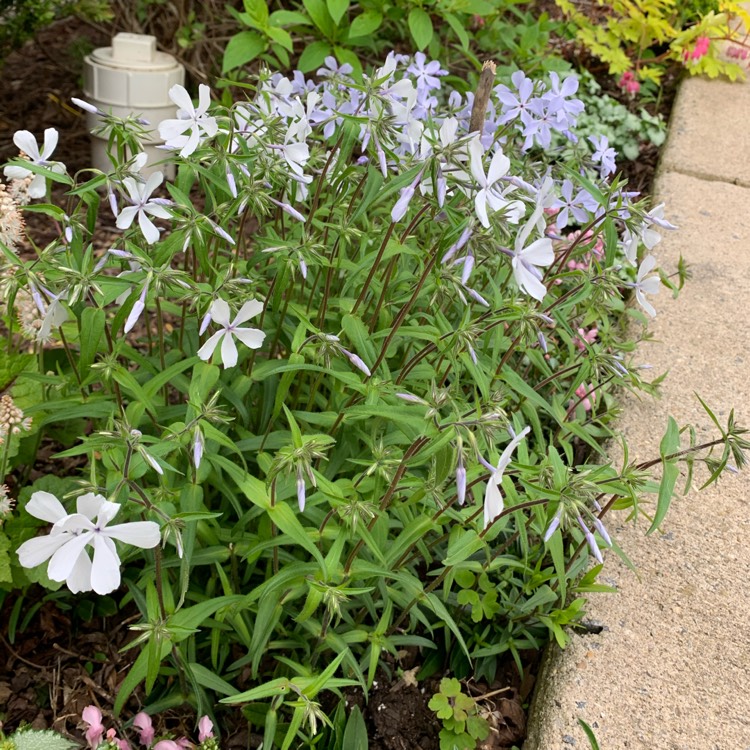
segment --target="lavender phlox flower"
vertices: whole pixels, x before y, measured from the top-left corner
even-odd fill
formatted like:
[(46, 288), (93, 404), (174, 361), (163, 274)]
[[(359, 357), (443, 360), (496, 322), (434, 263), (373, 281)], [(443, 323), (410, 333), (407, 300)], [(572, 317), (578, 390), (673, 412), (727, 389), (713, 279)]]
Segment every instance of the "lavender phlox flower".
[(137, 215), (141, 232), (148, 243), (152, 244), (159, 239), (159, 230), (149, 218), (149, 215), (164, 219), (170, 219), (171, 215), (161, 203), (157, 203), (155, 199), (151, 199), (151, 194), (161, 185), (164, 175), (160, 172), (154, 172), (145, 183), (138, 182), (132, 177), (124, 177), (123, 184), (128, 193), (128, 197), (132, 205), (122, 209), (117, 217), (116, 226), (123, 230), (129, 228)]
[(496, 468), (490, 465), (480, 457), (483, 464), (490, 467), (491, 475), (488, 480), (484, 500), (484, 526), (485, 530), (502, 512), (504, 507), (503, 497), (500, 488), (504, 472), (509, 464), (516, 449), (530, 431), (530, 427), (526, 426), (521, 432), (514, 436), (501, 455)]
[(600, 163), (600, 174), (601, 180), (616, 172), (616, 161), (617, 153), (614, 148), (609, 146), (608, 137), (603, 136), (589, 136), (588, 139), (594, 147), (595, 150), (591, 157), (593, 162)]
[(146, 300), (148, 292), (149, 283), (149, 279), (147, 278), (142, 288), (141, 293), (135, 302), (125, 323), (123, 331), (126, 335), (132, 329), (144, 310), (146, 305)]
[(298, 504), (299, 511), (303, 512), (305, 508), (306, 498), (306, 491), (304, 475), (301, 467), (297, 468), (296, 484)]
[(577, 520), (580, 526), (583, 531), (589, 547), (592, 554), (599, 563), (603, 563), (603, 558), (600, 550), (594, 535), (585, 523), (579, 514), (577, 516)]
[(193, 153), (198, 147), (203, 137), (214, 137), (218, 132), (219, 128), (216, 118), (206, 115), (210, 105), (210, 88), (204, 84), (199, 84), (199, 105), (195, 107), (186, 89), (179, 84), (175, 84), (168, 92), (171, 100), (178, 106), (177, 119), (168, 119), (159, 123), (158, 131), (166, 146), (172, 149), (180, 149), (180, 156), (185, 158)]
[(606, 528), (599, 517), (595, 516), (593, 518), (593, 523), (595, 528), (603, 539), (606, 546), (611, 547), (612, 543), (611, 539)]
[(559, 75), (553, 71), (549, 75), (551, 83), (550, 88), (542, 95), (555, 119), (553, 126), (558, 130), (565, 132), (575, 126), (577, 118), (584, 110), (584, 104), (580, 99), (570, 99), (577, 92), (579, 85), (578, 78), (574, 75), (567, 76), (560, 85)]
[(637, 273), (636, 281), (633, 285), (637, 301), (649, 316), (656, 317), (656, 310), (646, 298), (645, 294), (654, 295), (659, 293), (661, 285), (659, 275), (647, 276), (656, 267), (656, 258), (652, 255), (648, 255), (642, 262)]
[(208, 327), (212, 320), (211, 307), (208, 311), (204, 316), (201, 322), (199, 329), (199, 335), (203, 335), (203, 334)]
[(555, 217), (555, 223), (559, 229), (563, 229), (572, 223), (569, 218), (571, 214), (577, 223), (584, 224), (589, 221), (590, 215), (598, 209), (599, 205), (595, 198), (585, 189), (579, 190), (574, 197), (573, 193), (575, 188), (571, 180), (565, 179), (560, 188), (561, 197), (553, 202), (550, 207), (559, 210)]
[(463, 456), (460, 444), (459, 446), (456, 473), (456, 482), (457, 500), (459, 505), (463, 506), (465, 502), (466, 490), (466, 470), (463, 461)]
[[(44, 132), (44, 142), (41, 151), (33, 134), (27, 130), (19, 130), (14, 133), (13, 142), (16, 146), (26, 157), (30, 163), (46, 168), (53, 172), (61, 174), (65, 172), (65, 167), (62, 163), (50, 161), (51, 156), (57, 146), (59, 135), (55, 128), (47, 128)], [(32, 198), (36, 199), (44, 197), (46, 193), (46, 180), (43, 174), (35, 174), (22, 166), (5, 166), (4, 171), (5, 177), (10, 180), (23, 180), (34, 175), (25, 192)]]
[(501, 189), (502, 183), (501, 178), (507, 173), (510, 166), (510, 161), (500, 148), (494, 153), (488, 170), (485, 175), (483, 164), (484, 149), (477, 137), (468, 143), (471, 173), (480, 188), (475, 197), (475, 210), (480, 222), (484, 227), (489, 228), (488, 208), (494, 212), (504, 209), (506, 220), (510, 223), (517, 223), (525, 210), (522, 203), (516, 200), (507, 200), (505, 191)]
[(263, 141), (267, 134), (268, 130), (263, 120), (258, 114), (252, 112), (247, 106), (239, 105), (234, 108), (234, 118), (235, 122), (234, 137), (232, 141), (230, 150), (235, 153), (240, 147), (239, 137), (246, 142), (247, 146), (251, 147)]
[(231, 169), (228, 166), (226, 169), (226, 175), (227, 185), (231, 194), (233, 198), (236, 198), (238, 194), (235, 176)]
[(552, 129), (555, 125), (555, 114), (550, 108), (547, 102), (542, 99), (535, 99), (530, 102), (522, 120), (524, 127), (522, 134), (525, 139), (522, 150), (526, 151), (532, 147), (535, 141), (543, 149), (549, 148), (552, 137)]
[(473, 269), (475, 262), (475, 257), (470, 251), (463, 259), (459, 259), (455, 261), (454, 265), (459, 264), (463, 264), (461, 279), (461, 284), (465, 286), (467, 283)]
[(268, 198), (270, 202), (282, 209), (285, 212), (297, 220), (304, 223), (306, 220), (302, 214), (289, 204), (285, 202), (279, 201), (269, 196)]
[(393, 223), (397, 223), (403, 218), (414, 195), (415, 191), (421, 180), (425, 169), (422, 169), (408, 186), (400, 190), (400, 196), (393, 208), (391, 212), (391, 219)]
[(538, 331), (537, 336), (539, 344), (544, 354), (548, 354), (548, 348), (546, 339), (542, 331)]
[(106, 116), (106, 113), (98, 107), (84, 100), (75, 97), (71, 97), (72, 103), (90, 113), (100, 116)]
[(465, 246), (473, 233), (473, 227), (470, 223), (462, 232), (458, 239), (448, 250), (441, 259), (441, 263), (445, 264), (460, 250)]
[(421, 398), (412, 394), (404, 392), (399, 392), (394, 394), (397, 397), (407, 402), (427, 406), (428, 402)]
[(261, 347), (265, 338), (265, 333), (257, 329), (241, 327), (241, 324), (258, 315), (263, 309), (263, 303), (256, 300), (251, 300), (245, 303), (230, 323), (230, 309), (228, 303), (222, 299), (217, 299), (212, 304), (210, 310), (212, 321), (223, 328), (211, 336), (197, 352), (197, 356), (207, 362), (212, 356), (217, 346), (221, 341), (221, 360), (225, 368), (233, 367), (237, 364), (238, 352), (234, 341), (235, 337), (248, 347), (252, 349), (257, 349)]
[(350, 76), (353, 71), (353, 67), (348, 63), (339, 64), (334, 56), (326, 56), (324, 60), (324, 66), (320, 68), (316, 71), (316, 75), (322, 78), (329, 78), (334, 76), (341, 77)]
[(119, 208), (116, 195), (112, 188), (108, 184), (107, 192), (109, 205), (112, 212), (115, 218), (117, 218), (119, 213)]
[(416, 79), (418, 88), (422, 88), (426, 91), (440, 89), (441, 85), (440, 77), (448, 75), (448, 71), (443, 69), (439, 61), (433, 60), (428, 63), (426, 60), (426, 56), (423, 52), (418, 51), (409, 65), (406, 70)]
[(529, 107), (534, 91), (534, 82), (520, 70), (513, 73), (511, 77), (515, 92), (502, 83), (493, 89), (502, 106), (502, 112), (497, 124), (503, 125), (519, 118), (528, 112)]
[(552, 519), (545, 532), (543, 539), (544, 543), (548, 543), (555, 531), (559, 528), (562, 517), (563, 508), (561, 503), (557, 511)]
[(193, 460), (196, 470), (199, 468), (203, 455), (205, 445), (203, 435), (199, 425), (194, 428), (193, 445)]
[(368, 377), (371, 377), (371, 372), (369, 368), (359, 356), (346, 349), (342, 347), (339, 347), (342, 353), (348, 358), (351, 363), (361, 371)]

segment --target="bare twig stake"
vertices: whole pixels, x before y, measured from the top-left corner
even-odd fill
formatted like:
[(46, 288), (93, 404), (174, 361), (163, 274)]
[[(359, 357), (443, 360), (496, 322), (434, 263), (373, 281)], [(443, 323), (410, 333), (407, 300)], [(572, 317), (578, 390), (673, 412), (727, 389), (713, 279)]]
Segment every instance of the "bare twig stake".
[(496, 62), (488, 60), (483, 63), (482, 69), (473, 104), (469, 127), (469, 132), (478, 131), (482, 133), (489, 99), (496, 73)]

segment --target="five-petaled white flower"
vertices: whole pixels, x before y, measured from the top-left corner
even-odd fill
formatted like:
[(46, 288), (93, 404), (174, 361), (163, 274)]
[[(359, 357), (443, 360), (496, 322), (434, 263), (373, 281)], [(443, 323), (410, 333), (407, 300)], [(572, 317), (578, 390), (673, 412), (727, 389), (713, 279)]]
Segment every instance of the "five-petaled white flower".
[(163, 204), (150, 200), (150, 196), (162, 182), (164, 175), (160, 172), (154, 172), (145, 183), (138, 182), (132, 177), (125, 177), (123, 182), (132, 205), (122, 209), (116, 219), (116, 226), (121, 229), (128, 229), (137, 215), (139, 226), (147, 242), (151, 245), (159, 239), (159, 230), (150, 219), (149, 215), (164, 219), (170, 219), (171, 215)]
[(218, 344), (222, 340), (221, 353), (221, 360), (225, 368), (233, 367), (237, 364), (238, 352), (233, 337), (237, 337), (241, 342), (252, 349), (259, 349), (262, 345), (266, 334), (258, 329), (238, 327), (243, 323), (257, 315), (263, 310), (263, 305), (260, 301), (252, 300), (245, 303), (230, 323), (230, 309), (228, 303), (221, 299), (217, 299), (211, 304), (209, 312), (212, 320), (223, 328), (211, 336), (197, 352), (199, 358), (206, 361), (211, 358)]
[[(121, 508), (120, 504), (109, 502), (102, 495), (88, 493), (77, 498), (77, 513), (68, 514), (58, 499), (49, 492), (34, 492), (25, 509), (35, 517), (53, 524), (49, 535), (34, 538), (22, 543), (17, 552), (21, 565), (30, 568), (41, 564), (49, 559), (47, 574), (51, 580), (66, 583), (73, 593), (93, 590), (102, 595), (112, 592), (120, 586), (120, 561), (113, 539), (146, 549), (158, 546), (160, 539), (159, 525), (148, 520), (107, 526)], [(90, 545), (94, 548), (93, 563), (86, 548)]]
[(506, 200), (505, 191), (510, 188), (501, 189), (501, 180), (507, 173), (510, 167), (510, 161), (499, 148), (493, 156), (486, 176), (484, 170), (483, 163), (484, 149), (478, 137), (469, 143), (470, 165), (472, 175), (481, 188), (475, 196), (475, 208), (477, 216), (484, 227), (490, 227), (488, 216), (488, 206), (494, 213), (505, 208), (507, 212), (507, 220), (511, 223), (517, 223), (524, 212), (524, 205), (518, 200)]
[[(158, 124), (159, 135), (164, 140), (167, 147), (180, 150), (180, 156), (184, 158), (192, 154), (197, 148), (200, 142), (202, 134), (209, 137), (215, 136), (219, 130), (216, 118), (205, 115), (210, 105), (210, 88), (204, 84), (199, 84), (199, 102), (198, 107), (194, 106), (189, 95), (183, 86), (176, 84), (169, 89), (169, 97), (178, 106), (177, 119), (167, 119)], [(186, 131), (191, 131), (186, 136)]]
[[(53, 128), (47, 128), (44, 132), (44, 143), (41, 152), (35, 138), (31, 132), (26, 130), (20, 130), (15, 132), (13, 139), (14, 144), (26, 155), (31, 163), (47, 168), (54, 172), (61, 173), (66, 172), (63, 163), (50, 161), (50, 157), (58, 144), (58, 131)], [(31, 198), (41, 198), (45, 196), (46, 190), (46, 181), (43, 174), (35, 174), (27, 190), (28, 194)], [(4, 170), (5, 177), (9, 179), (24, 179), (33, 174), (31, 171), (19, 166), (6, 166)]]
[(660, 291), (661, 283), (660, 279), (658, 275), (651, 276), (647, 278), (647, 274), (651, 272), (656, 265), (656, 258), (652, 255), (648, 255), (642, 262), (639, 268), (634, 286), (636, 299), (646, 313), (652, 317), (656, 317), (656, 311), (652, 304), (646, 299), (645, 294), (655, 295)]
[(488, 480), (484, 502), (484, 528), (488, 527), (502, 512), (504, 507), (503, 497), (500, 488), (504, 472), (511, 460), (512, 455), (518, 446), (529, 432), (531, 428), (527, 426), (517, 435), (511, 441), (503, 452), (496, 467), (491, 467), (492, 473)]

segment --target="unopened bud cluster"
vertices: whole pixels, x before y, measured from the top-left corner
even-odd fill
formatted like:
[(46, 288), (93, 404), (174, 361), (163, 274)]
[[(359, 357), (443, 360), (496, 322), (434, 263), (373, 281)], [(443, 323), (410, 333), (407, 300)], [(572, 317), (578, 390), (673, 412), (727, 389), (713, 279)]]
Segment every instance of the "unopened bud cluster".
[(25, 223), (18, 204), (4, 184), (0, 183), (0, 242), (7, 246), (10, 250), (15, 251), (23, 236)]
[(11, 396), (6, 394), (0, 398), (0, 442), (4, 440), (9, 434), (19, 434), (22, 430), (27, 431), (31, 428), (32, 418), (24, 418), (24, 412), (16, 406)]

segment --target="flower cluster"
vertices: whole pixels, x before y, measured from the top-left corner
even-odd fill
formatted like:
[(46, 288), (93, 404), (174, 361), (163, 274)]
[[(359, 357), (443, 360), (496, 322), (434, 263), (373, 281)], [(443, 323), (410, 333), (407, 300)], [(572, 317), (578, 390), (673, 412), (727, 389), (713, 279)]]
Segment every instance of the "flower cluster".
[[(85, 737), (91, 750), (98, 748), (109, 750), (131, 750), (131, 746), (127, 739), (117, 737), (116, 729), (111, 728), (107, 729), (103, 722), (103, 716), (101, 710), (96, 706), (90, 705), (83, 709), (81, 718), (86, 728)], [(139, 712), (133, 719), (132, 725), (138, 732), (139, 744), (151, 750), (191, 750), (197, 746), (184, 736), (174, 740), (168, 736), (157, 740), (151, 717), (146, 712)], [(197, 747), (201, 750), (218, 750), (218, 745), (213, 730), (213, 723), (208, 716), (203, 716), (198, 723), (198, 740)]]

